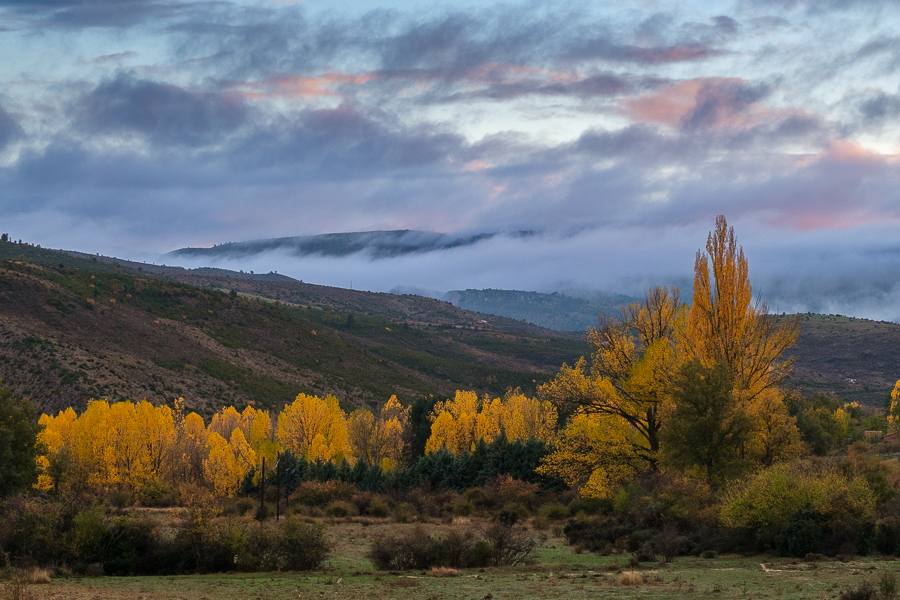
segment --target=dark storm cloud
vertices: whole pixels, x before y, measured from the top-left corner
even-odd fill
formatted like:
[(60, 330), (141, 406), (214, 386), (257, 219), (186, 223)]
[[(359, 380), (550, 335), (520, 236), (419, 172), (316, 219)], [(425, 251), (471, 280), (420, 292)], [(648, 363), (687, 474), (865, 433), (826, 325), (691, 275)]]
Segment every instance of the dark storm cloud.
[(102, 83), (81, 99), (74, 111), (82, 126), (93, 132), (120, 133), (141, 133), (157, 143), (195, 145), (207, 144), (235, 130), (245, 122), (247, 111), (243, 98), (235, 94), (189, 91), (177, 86), (138, 78), (131, 74), (120, 74), (113, 79)]

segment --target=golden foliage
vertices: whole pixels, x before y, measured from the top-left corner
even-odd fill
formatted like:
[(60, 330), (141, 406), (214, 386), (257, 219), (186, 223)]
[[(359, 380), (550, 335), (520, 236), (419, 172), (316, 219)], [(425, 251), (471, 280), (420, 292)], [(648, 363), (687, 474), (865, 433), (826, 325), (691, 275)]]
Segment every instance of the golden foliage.
[(363, 409), (357, 410), (352, 413), (347, 423), (348, 436), (354, 459), (363, 461), (371, 465), (380, 465), (386, 470), (391, 470), (400, 464), (406, 447), (404, 433), (409, 421), (409, 408), (403, 408), (395, 396), (392, 396), (381, 409), (377, 419), (370, 411)]
[(323, 400), (315, 396), (310, 396), (300, 393), (292, 404), (286, 406), (278, 418), (278, 437), (284, 447), (309, 460), (332, 460), (339, 462), (345, 458), (351, 458), (347, 426), (346, 416), (339, 406), (337, 398), (329, 395)]
[(799, 319), (780, 320), (768, 313), (766, 305), (760, 302), (753, 303), (747, 263), (742, 248), (737, 245), (732, 228), (728, 227), (724, 216), (718, 215), (715, 230), (709, 234), (706, 246), (707, 254), (700, 251), (696, 255), (693, 302), (680, 341), (686, 354), (710, 368), (718, 361), (725, 360), (734, 372), (736, 398), (751, 399), (763, 391), (780, 384), (789, 373), (791, 359), (782, 360), (782, 354), (796, 342), (799, 331)]
[[(789, 372), (790, 360), (782, 360), (782, 353), (797, 341), (798, 320), (779, 320), (767, 314), (766, 305), (753, 301), (746, 260), (723, 216), (719, 216), (706, 244), (706, 253), (697, 252), (692, 305), (689, 309), (679, 301), (678, 289), (652, 288), (642, 302), (623, 307), (621, 319), (601, 318), (600, 328), (587, 330), (586, 340), (595, 348), (589, 364), (583, 357), (572, 368), (564, 364), (557, 376), (538, 391), (564, 410), (574, 410), (576, 416), (561, 435), (555, 452), (543, 464), (544, 473), (559, 475), (571, 483), (582, 482), (586, 494), (603, 495), (609, 492), (603, 485), (613, 484), (625, 473), (644, 468), (656, 469), (660, 448), (660, 430), (664, 419), (674, 408), (672, 396), (674, 377), (684, 363), (696, 358), (708, 369), (724, 360), (732, 371), (737, 408), (750, 416), (753, 427), (747, 455), (763, 466), (797, 455), (801, 449), (799, 432), (784, 406), (782, 393), (777, 386)], [(591, 432), (604, 431), (602, 443)], [(590, 427), (584, 419), (595, 418)]]
[(891, 402), (887, 417), (888, 427), (891, 432), (897, 432), (900, 425), (900, 379), (896, 383), (894, 388), (891, 393)]
[(578, 486), (582, 495), (589, 497), (608, 497), (619, 482), (638, 473), (646, 464), (633, 453), (635, 431), (619, 418), (595, 413), (589, 413), (579, 410), (570, 420), (565, 429), (561, 432), (552, 452), (543, 460), (537, 472), (560, 477), (569, 485)]
[(552, 403), (527, 397), (517, 391), (509, 394), (503, 399), (486, 397), (480, 400), (475, 392), (457, 391), (454, 399), (437, 403), (433, 409), (431, 435), (426, 443), (425, 453), (429, 454), (443, 448), (457, 455), (473, 450), (476, 443), (482, 440), (488, 443), (503, 434), (510, 441), (520, 440), (525, 441), (534, 438), (549, 442), (555, 435), (557, 412)]

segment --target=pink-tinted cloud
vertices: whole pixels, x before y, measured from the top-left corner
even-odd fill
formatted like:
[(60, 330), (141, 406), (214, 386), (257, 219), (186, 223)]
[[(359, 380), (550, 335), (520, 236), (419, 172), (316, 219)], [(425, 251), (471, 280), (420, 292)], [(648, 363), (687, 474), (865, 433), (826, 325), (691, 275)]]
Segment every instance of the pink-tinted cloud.
[(770, 123), (775, 124), (791, 118), (810, 117), (801, 109), (770, 108), (763, 101), (770, 92), (769, 86), (755, 85), (741, 78), (702, 77), (678, 82), (661, 87), (641, 96), (623, 99), (620, 104), (620, 112), (637, 123), (654, 123), (687, 130), (732, 131), (747, 129)]
[(235, 86), (245, 97), (256, 99), (282, 97), (309, 98), (337, 96), (341, 94), (333, 88), (342, 85), (363, 85), (376, 78), (374, 74), (353, 75), (344, 73), (328, 73), (316, 76), (286, 75), (260, 81), (242, 83)]
[(704, 79), (693, 79), (665, 86), (657, 90), (635, 98), (627, 98), (622, 101), (623, 113), (634, 121), (657, 123), (675, 127), (695, 107), (697, 94)]

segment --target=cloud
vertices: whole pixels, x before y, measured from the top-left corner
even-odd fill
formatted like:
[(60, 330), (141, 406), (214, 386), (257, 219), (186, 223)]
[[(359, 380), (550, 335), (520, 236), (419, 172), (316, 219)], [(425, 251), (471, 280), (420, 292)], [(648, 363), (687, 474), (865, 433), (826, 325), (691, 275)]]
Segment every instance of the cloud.
[(187, 2), (176, 0), (131, 0), (124, 2), (117, 0), (0, 0), (0, 8), (17, 13), (30, 21), (30, 27), (41, 28), (49, 27), (56, 28), (75, 29), (87, 27), (120, 28), (128, 28), (144, 24), (150, 19), (166, 19), (195, 14), (198, 9), (211, 7), (213, 2)]
[(192, 145), (205, 144), (233, 132), (244, 123), (248, 112), (243, 100), (239, 95), (187, 90), (177, 86), (138, 78), (132, 74), (122, 73), (113, 79), (103, 82), (82, 98), (74, 112), (83, 127), (95, 132), (118, 133), (140, 133), (156, 142)]
[(868, 99), (863, 102), (860, 107), (860, 111), (865, 120), (869, 122), (881, 123), (890, 119), (894, 119), (900, 115), (900, 95), (896, 94), (889, 94), (882, 92), (878, 92), (875, 96)]

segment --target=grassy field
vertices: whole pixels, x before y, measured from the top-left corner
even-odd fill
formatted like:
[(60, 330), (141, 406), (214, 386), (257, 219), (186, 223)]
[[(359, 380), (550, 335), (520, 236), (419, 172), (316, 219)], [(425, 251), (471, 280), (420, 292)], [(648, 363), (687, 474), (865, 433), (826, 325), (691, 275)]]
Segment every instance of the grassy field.
[(867, 579), (878, 589), (879, 578), (886, 572), (897, 573), (900, 562), (867, 558), (814, 562), (758, 556), (724, 556), (713, 558), (682, 557), (669, 564), (644, 563), (636, 567), (628, 566), (628, 556), (601, 557), (590, 553), (577, 553), (561, 538), (547, 532), (533, 532), (542, 541), (533, 565), (464, 570), (448, 576), (438, 576), (430, 571), (376, 572), (365, 557), (369, 539), (385, 528), (413, 527), (407, 524), (358, 522), (334, 524), (328, 528), (334, 551), (324, 571), (309, 573), (211, 574), (194, 576), (63, 578), (29, 588), (36, 598), (93, 600), (99, 598), (214, 600), (335, 598), (369, 600), (393, 598), (453, 599), (600, 598), (753, 598), (806, 599), (837, 598), (842, 590), (857, 587)]

